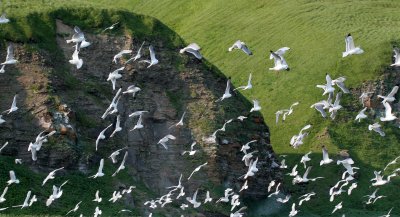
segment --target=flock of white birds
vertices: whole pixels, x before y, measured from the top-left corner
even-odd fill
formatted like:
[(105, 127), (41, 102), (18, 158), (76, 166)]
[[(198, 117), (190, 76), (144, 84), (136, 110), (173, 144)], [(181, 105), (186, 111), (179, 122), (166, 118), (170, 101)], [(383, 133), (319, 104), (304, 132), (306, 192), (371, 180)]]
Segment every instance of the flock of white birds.
[[(243, 217), (246, 207), (238, 208), (241, 204), (239, 192), (248, 190), (248, 178), (254, 176), (258, 171), (257, 165), (258, 161), (257, 151), (251, 151), (251, 144), (258, 140), (252, 140), (242, 146), (243, 156), (242, 160), (249, 170), (238, 179), (244, 179), (244, 184), (237, 193), (231, 188), (226, 188), (223, 196), (216, 200), (215, 203), (227, 203), (231, 205), (231, 212), (230, 217)], [(346, 77), (340, 77), (332, 80), (330, 76), (326, 73), (326, 84), (315, 86), (323, 90), (323, 96), (328, 95), (328, 99), (316, 103), (310, 106), (316, 109), (324, 119), (327, 115), (327, 110), (330, 114), (330, 118), (335, 119), (336, 115), (343, 108), (340, 104), (342, 94), (349, 94), (350, 92), (345, 85)], [(181, 173), (177, 186), (166, 187), (170, 192), (158, 198), (147, 201), (143, 204), (150, 209), (162, 208), (166, 205), (175, 201), (181, 203), (180, 208), (184, 210), (189, 207), (197, 208), (204, 204), (214, 202), (209, 191), (205, 192), (203, 200), (198, 198), (199, 189), (182, 201), (177, 200), (186, 195), (185, 188), (182, 182), (183, 176)], [(338, 182), (329, 191), (329, 201), (334, 202), (336, 197), (344, 193), (350, 195), (357, 186), (357, 180), (354, 176), (359, 168), (352, 166), (356, 163), (349, 157), (336, 161), (337, 165), (341, 165), (345, 168), (342, 176), (338, 178)], [(120, 72), (124, 70), (127, 63), (137, 62), (148, 64), (147, 69), (159, 63), (153, 46), (149, 45), (150, 58), (146, 60), (138, 60), (142, 58), (141, 51), (145, 43), (144, 41), (133, 56), (133, 50), (122, 50), (114, 56), (112, 62), (119, 65), (124, 56), (131, 56), (123, 65), (109, 74), (107, 81), (111, 81), (113, 90), (115, 90), (117, 80), (123, 77)], [(111, 103), (101, 118), (105, 119), (108, 115), (117, 115), (117, 121), (115, 125), (111, 124), (101, 131), (96, 140), (95, 147), (97, 151), (102, 140), (106, 139), (106, 132), (112, 130), (111, 137), (122, 130), (121, 124), (121, 117), (118, 113), (118, 103), (123, 95), (128, 94), (136, 95), (142, 89), (132, 84), (123, 92), (121, 87), (117, 92)], [(282, 183), (277, 183), (274, 179), (268, 186), (269, 197), (275, 196), (277, 202), (282, 203), (293, 201), (289, 216), (295, 216), (300, 212), (299, 207), (317, 194), (310, 192), (299, 197), (297, 202), (290, 196), (279, 190)], [(82, 67), (83, 61), (79, 56), (80, 50), (91, 45), (85, 38), (84, 34), (79, 28), (75, 26), (73, 37), (66, 43), (75, 43), (75, 50), (69, 63), (74, 64), (78, 70)], [(311, 160), (309, 151), (301, 159), (299, 163), (304, 164), (305, 173), (300, 175), (295, 164), (287, 175), (293, 177), (293, 184), (313, 182), (325, 177), (308, 178), (312, 167), (306, 165)], [(396, 165), (400, 156), (388, 163), (383, 170), (374, 172), (375, 178), (371, 179), (371, 186), (375, 187), (389, 184), (392, 178), (398, 176), (400, 168), (394, 170), (385, 178), (382, 172), (387, 171), (392, 165)], [(395, 86), (387, 96), (379, 96), (385, 108), (385, 115), (379, 119), (383, 122), (396, 120), (397, 118), (392, 112), (390, 103), (394, 101), (399, 86)], [(277, 71), (290, 69), (283, 56), (291, 48), (283, 47), (274, 52), (270, 50), (270, 59), (274, 59), (274, 66), (268, 69)], [(37, 161), (37, 153), (50, 136), (54, 135), (57, 131), (43, 131), (36, 137), (35, 141), (29, 144), (28, 149), (32, 154), (32, 160)], [(118, 155), (125, 150), (123, 158), (113, 177), (126, 168), (125, 163), (128, 155), (127, 146), (113, 152), (109, 157), (113, 164), (118, 163)], [(346, 48), (343, 57), (360, 54), (364, 52), (360, 47), (355, 47), (352, 36), (348, 34), (345, 38)], [(307, 130), (313, 127), (309, 124), (300, 130), (299, 134), (292, 137), (289, 144), (296, 149), (303, 144), (303, 140), (308, 134)], [(53, 185), (53, 192), (45, 203), (49, 207), (55, 200), (60, 199), (63, 194), (63, 186), (68, 184), (68, 179), (59, 186)], [(6, 196), (9, 186), (20, 184), (14, 171), (9, 171), (10, 178), (0, 197), (0, 204), (6, 201)], [(5, 73), (5, 66), (19, 63), (14, 57), (13, 45), (8, 45), (6, 59), (2, 64), (1, 73)], [(202, 59), (200, 48), (195, 42), (180, 50), (180, 53), (189, 53), (198, 59)], [(143, 116), (149, 111), (136, 111), (129, 115), (129, 118), (137, 118), (137, 123), (130, 131), (138, 130), (143, 128)], [(283, 121), (294, 112), (294, 107), (300, 103), (295, 101), (288, 109), (283, 109), (276, 112), (276, 125), (281, 114)], [(131, 193), (135, 186), (131, 186), (121, 191), (115, 191), (109, 200), (114, 203), (127, 194)], [(237, 40), (227, 51), (232, 51), (236, 49), (242, 50), (246, 55), (253, 55), (244, 42)], [(27, 208), (37, 201), (36, 194), (32, 196), (32, 192), (28, 191), (25, 199), (22, 204), (13, 207)], [(225, 131), (227, 125), (234, 120), (230, 119), (223, 124), (222, 128), (216, 130), (211, 136), (203, 138), (203, 142), (216, 143), (217, 132)], [(324, 166), (335, 162), (329, 156), (327, 149), (323, 145), (320, 166)], [(228, 79), (225, 91), (221, 97), (216, 101), (221, 103), (232, 96), (230, 79)], [(158, 144), (167, 149), (170, 142), (176, 139), (175, 135), (168, 134), (159, 140)], [(377, 187), (372, 194), (366, 195), (367, 199), (366, 204), (372, 204), (386, 196), (377, 195), (378, 189)], [(105, 176), (103, 169), (105, 161), (101, 159), (96, 173), (88, 178), (99, 178)], [(18, 110), (17, 104), (17, 95), (15, 95), (10, 109), (1, 113), (7, 115)], [(51, 171), (42, 183), (44, 187), (49, 180), (54, 179), (57, 171), (65, 169), (63, 167)], [(374, 123), (367, 128), (385, 136), (384, 132), (379, 123)], [(190, 149), (181, 153), (191, 156), (195, 155), (198, 150), (195, 149), (196, 141), (191, 144)], [(187, 179), (188, 182), (198, 171), (207, 166), (207, 161), (194, 169)], [(366, 107), (359, 112), (355, 119), (357, 121), (367, 118)], [(232, 91), (252, 89), (250, 73), (247, 85), (238, 87)], [(400, 66), (399, 48), (394, 48), (395, 56), (395, 63), (390, 66)], [(261, 107), (258, 100), (253, 100), (254, 105), (249, 112), (260, 111)], [(101, 204), (102, 200), (99, 189), (94, 196), (93, 202)], [(362, 105), (367, 100), (372, 92), (364, 92), (360, 97)], [(169, 128), (184, 126), (185, 110), (179, 122)], [(337, 203), (331, 213), (339, 212), (343, 205), (343, 201)], [(78, 212), (81, 200), (67, 214)], [(278, 166), (283, 170), (288, 168), (284, 158)], [(94, 217), (103, 214), (98, 205), (94, 211)], [(8, 23), (9, 21), (4, 14), (0, 18), (0, 24)], [(102, 31), (112, 30), (119, 24), (116, 23)], [(5, 119), (0, 114), (0, 124), (6, 123)], [(240, 116), (234, 119), (245, 121), (246, 116)], [(0, 153), (8, 145), (7, 141), (0, 149)], [(389, 217), (393, 208), (387, 214), (380, 217)], [(21, 159), (15, 159), (15, 163), (22, 163)], [(124, 209), (119, 212), (131, 212), (130, 210)], [(335, 85), (340, 91), (335, 94)], [(11, 207), (3, 207), (0, 211), (6, 210)]]

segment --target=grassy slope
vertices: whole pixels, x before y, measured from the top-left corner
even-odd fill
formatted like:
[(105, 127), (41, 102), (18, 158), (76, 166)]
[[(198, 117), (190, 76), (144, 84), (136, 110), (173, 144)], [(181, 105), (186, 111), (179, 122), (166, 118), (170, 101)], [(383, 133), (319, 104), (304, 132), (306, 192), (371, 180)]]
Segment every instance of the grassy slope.
[[(79, 1), (74, 0), (62, 4), (74, 5), (122, 8), (154, 16), (164, 22), (179, 34), (188, 42), (198, 42), (202, 47), (203, 55), (226, 75), (233, 77), (233, 83), (237, 85), (245, 83), (249, 72), (253, 72), (254, 82), (254, 89), (243, 94), (250, 99), (254, 97), (262, 101), (263, 114), (271, 128), (272, 141), (275, 151), (280, 154), (291, 154), (289, 162), (291, 166), (304, 153), (310, 149), (320, 152), (320, 144), (327, 144), (332, 152), (340, 148), (349, 148), (358, 165), (367, 168), (362, 171), (361, 181), (365, 186), (372, 175), (370, 170), (383, 167), (384, 163), (379, 160), (384, 157), (393, 157), (400, 152), (395, 129), (385, 126), (390, 136), (377, 139), (366, 131), (367, 124), (356, 125), (346, 119), (355, 112), (342, 112), (338, 119), (340, 125), (328, 120), (324, 121), (309, 106), (314, 102), (321, 100), (320, 91), (313, 86), (324, 82), (324, 76), (327, 71), (334, 77), (345, 74), (348, 78), (347, 84), (351, 87), (357, 87), (364, 81), (378, 78), (384, 66), (390, 64), (390, 53), (391, 42), (396, 42), (400, 16), (397, 12), (400, 7), (400, 1), (334, 1), (270, 1), (266, 2), (256, 1), (220, 1), (216, 0), (204, 1), (131, 1), (121, 0), (112, 5), (103, 4), (106, 1), (93, 1), (82, 4), (75, 4)], [(42, 11), (61, 6), (61, 1), (22, 1), (17, 1), (9, 5), (1, 6), (12, 16), (21, 17), (28, 11)], [(284, 45), (292, 48), (286, 59), (292, 69), (290, 72), (271, 72), (267, 70), (273, 63), (267, 59), (267, 53), (270, 49), (275, 50)], [(294, 150), (287, 146), (291, 136), (307, 123), (313, 124), (313, 129), (306, 144), (298, 150)], [(363, 55), (342, 59), (341, 54), (344, 48), (344, 35), (349, 32), (354, 35), (356, 45), (360, 45), (367, 52)], [(276, 110), (288, 107), (294, 101), (302, 102), (285, 124), (274, 125), (274, 114)], [(239, 52), (228, 53), (227, 49), (237, 38), (245, 41), (254, 52), (254, 56), (248, 57)], [(400, 203), (398, 197), (394, 196), (376, 206), (367, 208), (371, 210), (385, 210)], [(361, 209), (360, 196), (372, 190), (361, 186), (360, 193), (344, 201)], [(330, 165), (325, 172), (316, 166), (313, 170), (314, 174), (322, 173), (329, 178), (337, 177), (339, 169)], [(313, 206), (307, 207), (317, 214), (332, 208), (334, 204), (326, 205), (321, 202), (322, 207), (316, 208), (315, 200)], [(399, 188), (399, 182), (395, 182), (391, 186), (383, 187), (381, 193), (386, 193)], [(322, 184), (331, 184), (334, 180), (310, 186), (325, 191), (327, 187)], [(315, 138), (327, 128), (330, 136)], [(353, 102), (357, 99), (346, 96), (347, 103)], [(319, 154), (314, 156), (314, 165), (320, 158)], [(39, 6), (37, 2), (48, 3)], [(377, 150), (380, 154), (374, 155)], [(355, 130), (354, 134), (349, 129)]]
[[(321, 144), (326, 144), (333, 154), (339, 149), (349, 149), (358, 166), (362, 167), (358, 190), (349, 198), (340, 197), (335, 204), (344, 199), (344, 206), (364, 209), (360, 197), (371, 191), (368, 186), (372, 174), (372, 170), (382, 168), (387, 161), (381, 160), (392, 158), (399, 154), (398, 130), (386, 123), (384, 128), (389, 135), (382, 139), (367, 131), (367, 124), (353, 124), (351, 120), (357, 113), (342, 110), (336, 121), (324, 120), (313, 110), (308, 108), (311, 104), (322, 99), (320, 90), (313, 87), (324, 82), (325, 73), (329, 72), (333, 78), (342, 75), (348, 78), (347, 85), (353, 88), (358, 87), (362, 82), (376, 79), (391, 60), (391, 43), (398, 41), (398, 27), (400, 16), (396, 11), (400, 8), (400, 2), (396, 1), (313, 1), (200, 1), (149, 1), (139, 1), (134, 11), (154, 16), (164, 22), (184, 38), (188, 42), (196, 42), (201, 45), (204, 56), (225, 74), (232, 77), (235, 86), (245, 84), (249, 72), (253, 72), (254, 89), (243, 94), (250, 99), (255, 98), (262, 101), (263, 114), (271, 129), (271, 140), (275, 151), (280, 154), (290, 154), (287, 160), (290, 166), (300, 159), (301, 155), (309, 150), (319, 153)], [(325, 213), (333, 208), (334, 204), (326, 204), (327, 197), (321, 195), (328, 190), (328, 186), (336, 182), (341, 171), (340, 167), (330, 166), (323, 168), (317, 166), (321, 154), (314, 154), (312, 174), (320, 174), (328, 178), (316, 184), (312, 184), (306, 189), (319, 191), (323, 200), (315, 201), (305, 208), (316, 214)], [(271, 72), (267, 70), (273, 63), (267, 59), (268, 51), (277, 49), (284, 46), (288, 46), (293, 49), (287, 54), (287, 60), (292, 70), (288, 72)], [(390, 193), (399, 188), (399, 182), (395, 181), (392, 185), (381, 187), (381, 194), (392, 195), (387, 199), (364, 210), (386, 210), (400, 205), (399, 197)], [(363, 55), (342, 59), (340, 54), (344, 49), (344, 35), (349, 32), (353, 34), (356, 45), (360, 45), (366, 51)], [(288, 146), (290, 138), (308, 123), (313, 124), (313, 129), (305, 145), (296, 151)], [(300, 105), (295, 108), (294, 114), (283, 124), (275, 126), (275, 111), (286, 108), (295, 101), (300, 101)], [(228, 53), (227, 49), (237, 38), (245, 41), (254, 52), (254, 56), (247, 57), (240, 52)], [(346, 104), (356, 104), (357, 97), (345, 96)], [(299, 187), (290, 187), (289, 191), (300, 191)], [(370, 216), (377, 215), (371, 211)]]

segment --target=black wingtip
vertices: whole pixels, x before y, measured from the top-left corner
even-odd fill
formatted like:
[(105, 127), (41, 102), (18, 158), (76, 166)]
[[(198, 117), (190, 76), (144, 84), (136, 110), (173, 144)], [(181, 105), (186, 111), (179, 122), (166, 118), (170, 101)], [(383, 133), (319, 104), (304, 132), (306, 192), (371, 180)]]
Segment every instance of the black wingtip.
[(270, 53), (273, 53), (272, 49), (271, 51), (270, 49)]
[(347, 36), (351, 36), (351, 32), (350, 34), (349, 32)]
[(287, 67), (286, 71), (290, 71), (292, 69), (288, 68)]
[(252, 51), (251, 53), (250, 51), (249, 55), (253, 55)]

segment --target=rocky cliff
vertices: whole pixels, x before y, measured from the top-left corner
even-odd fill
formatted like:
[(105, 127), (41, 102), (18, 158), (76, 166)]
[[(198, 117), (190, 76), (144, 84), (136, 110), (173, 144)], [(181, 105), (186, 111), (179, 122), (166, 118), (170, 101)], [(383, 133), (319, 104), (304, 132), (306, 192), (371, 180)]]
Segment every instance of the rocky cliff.
[[(10, 145), (1, 154), (20, 158), (34, 171), (43, 172), (63, 166), (68, 169), (63, 175), (76, 170), (89, 174), (96, 170), (100, 158), (107, 158), (113, 150), (128, 146), (127, 172), (133, 180), (143, 182), (145, 186), (157, 195), (166, 194), (166, 187), (176, 185), (182, 172), (186, 191), (191, 194), (197, 189), (213, 191), (215, 198), (220, 197), (221, 187), (230, 187), (238, 191), (245, 180), (238, 178), (246, 173), (247, 169), (242, 161), (241, 145), (251, 140), (258, 140), (251, 147), (257, 151), (259, 173), (249, 179), (249, 189), (242, 193), (243, 197), (254, 199), (266, 197), (268, 183), (272, 180), (281, 180), (280, 169), (272, 166), (277, 160), (270, 145), (268, 128), (265, 124), (260, 113), (250, 113), (251, 103), (238, 93), (232, 97), (221, 102), (215, 102), (224, 92), (227, 78), (205, 60), (200, 61), (191, 56), (179, 54), (179, 49), (183, 46), (182, 42), (177, 43), (170, 41), (172, 37), (136, 35), (124, 30), (119, 30), (119, 34), (93, 34), (94, 30), (82, 28), (88, 41), (92, 43), (89, 47), (83, 48), (79, 54), (84, 63), (82, 68), (78, 70), (68, 62), (75, 48), (65, 42), (73, 33), (72, 24), (62, 20), (69, 15), (64, 12), (53, 17), (61, 19), (53, 22), (56, 33), (57, 51), (50, 52), (37, 47), (33, 44), (14, 44), (16, 57), (21, 63), (6, 68), (6, 73), (0, 76), (0, 104), (4, 110), (10, 105), (14, 94), (18, 92), (18, 104), (20, 109), (15, 114), (6, 117), (7, 123), (0, 125), (0, 142), (9, 141)], [(148, 45), (153, 45), (160, 63), (148, 69), (146, 64), (137, 62), (129, 63), (122, 72), (122, 78), (117, 80), (117, 88), (125, 89), (133, 84), (141, 88), (134, 98), (131, 94), (123, 96), (119, 102), (118, 109), (123, 130), (112, 138), (108, 138), (115, 126), (116, 115), (110, 115), (105, 119), (100, 119), (116, 92), (112, 90), (111, 82), (106, 81), (109, 73), (122, 66), (127, 59), (122, 59), (119, 64), (112, 63), (113, 56), (123, 49), (134, 49), (134, 54), (145, 40), (142, 56), (148, 58)], [(27, 147), (42, 130), (58, 130), (39, 153), (37, 162), (32, 162)], [(143, 115), (143, 129), (131, 131), (138, 118), (130, 118), (129, 114), (139, 110), (149, 111)], [(202, 139), (209, 136), (229, 119), (233, 119), (233, 123), (227, 124), (225, 132), (218, 132), (215, 143), (207, 143)], [(99, 133), (110, 124), (114, 124), (106, 133), (107, 139), (100, 141), (99, 151), (95, 151), (95, 141)], [(173, 134), (177, 139), (168, 143), (168, 151), (156, 142), (167, 134)], [(195, 141), (198, 152), (193, 156), (181, 155)], [(186, 179), (198, 165), (208, 162), (207, 166), (203, 168), (188, 181)], [(170, 127), (179, 121), (185, 111), (184, 126), (178, 127)], [(241, 122), (237, 117), (241, 115), (249, 117)], [(5, 56), (5, 49), (3, 45), (0, 56)], [(156, 28), (167, 28), (157, 23)], [(165, 33), (166, 30), (153, 30)], [(105, 164), (112, 164), (107, 159)]]

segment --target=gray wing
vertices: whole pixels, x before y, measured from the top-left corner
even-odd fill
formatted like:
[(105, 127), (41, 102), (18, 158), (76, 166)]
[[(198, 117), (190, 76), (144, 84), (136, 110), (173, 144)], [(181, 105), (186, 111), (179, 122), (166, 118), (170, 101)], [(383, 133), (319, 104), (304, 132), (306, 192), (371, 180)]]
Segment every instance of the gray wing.
[(344, 83), (342, 82), (336, 82), (336, 84), (343, 92), (344, 93), (349, 93), (350, 91), (346, 88)]
[(14, 59), (14, 49), (12, 44), (10, 44), (7, 48), (7, 54), (6, 61)]
[(189, 48), (185, 51), (192, 54), (198, 59), (202, 59), (202, 56), (198, 50), (195, 50), (191, 48)]
[(153, 60), (156, 60), (154, 48), (151, 44), (149, 47), (149, 48), (151, 60), (153, 63)]
[(252, 55), (252, 53), (246, 45), (242, 45), (242, 46), (241, 50), (247, 54), (248, 55)]
[(399, 88), (398, 86), (394, 86), (390, 93), (389, 93), (387, 97), (393, 97), (397, 92)]

